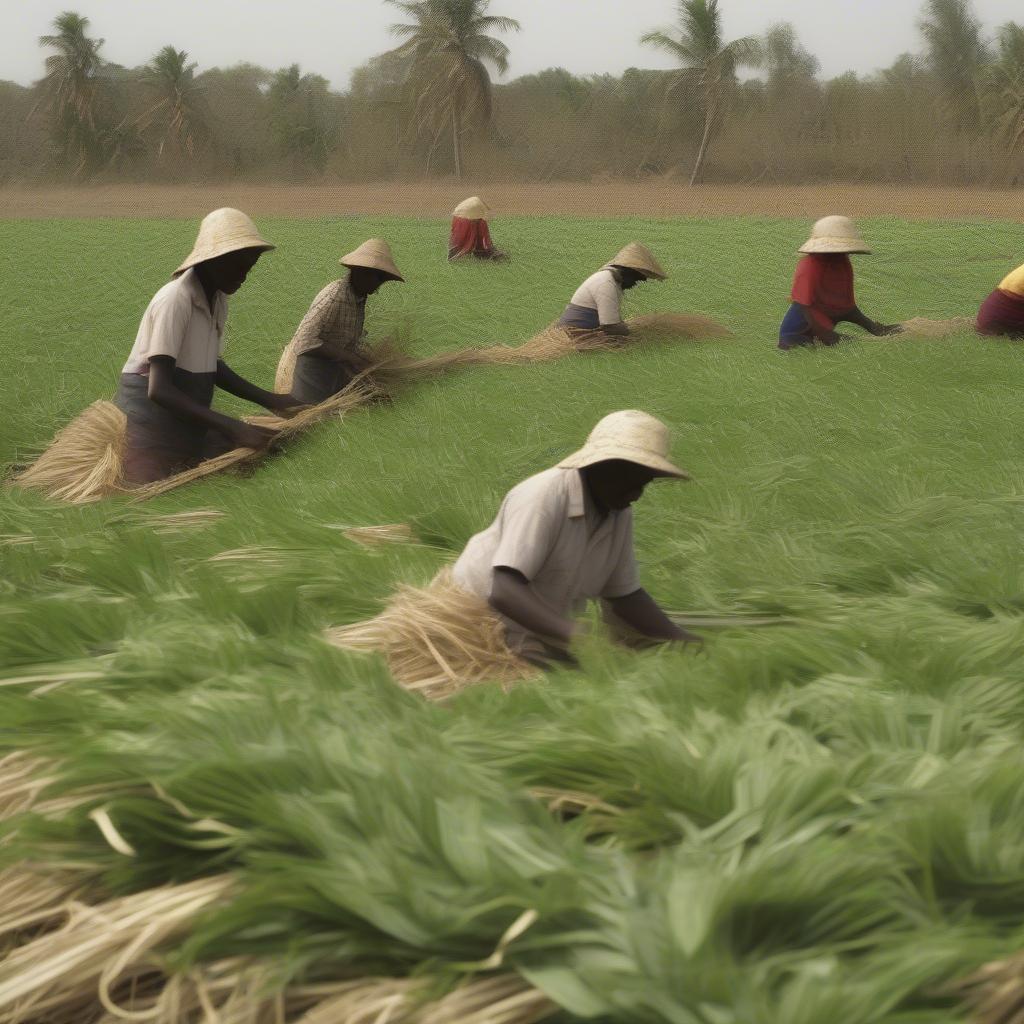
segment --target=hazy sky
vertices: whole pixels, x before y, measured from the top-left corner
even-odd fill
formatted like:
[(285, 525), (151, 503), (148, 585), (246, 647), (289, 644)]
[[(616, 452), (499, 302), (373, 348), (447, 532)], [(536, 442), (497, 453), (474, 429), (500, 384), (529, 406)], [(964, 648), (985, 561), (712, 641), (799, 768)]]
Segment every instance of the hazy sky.
[[(90, 18), (92, 34), (107, 40), (103, 52), (108, 59), (129, 66), (143, 63), (166, 43), (188, 51), (202, 68), (247, 60), (273, 69), (293, 63), (326, 76), (335, 88), (346, 88), (351, 71), (370, 57), (396, 44), (388, 28), (401, 14), (382, 0), (131, 0), (0, 0), (0, 78), (26, 84), (42, 75), (43, 52), (36, 42), (59, 12), (70, 8)], [(672, 24), (675, 0), (492, 0), (492, 12), (513, 16), (522, 23), (522, 32), (506, 38), (512, 50), (510, 77), (560, 65), (576, 73), (621, 72), (628, 67), (667, 67), (666, 58), (637, 42), (642, 32)], [(775, 21), (792, 21), (804, 46), (819, 58), (824, 76), (833, 76), (849, 69), (865, 73), (890, 64), (903, 51), (921, 49), (916, 24), (922, 0), (721, 0), (728, 37), (759, 32)], [(975, 9), (988, 31), (1009, 20), (1024, 20), (1022, 0), (974, 0)]]

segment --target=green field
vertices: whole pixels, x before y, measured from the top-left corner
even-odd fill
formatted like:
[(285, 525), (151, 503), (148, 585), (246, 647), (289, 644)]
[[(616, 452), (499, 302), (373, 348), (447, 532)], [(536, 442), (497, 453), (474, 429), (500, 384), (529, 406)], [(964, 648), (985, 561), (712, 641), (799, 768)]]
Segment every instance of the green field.
[[(53, 793), (97, 785), (96, 796), (61, 818), (25, 822), (0, 849), (0, 863), (70, 861), (96, 869), (92, 900), (231, 870), (240, 878), (233, 897), (164, 946), (173, 968), (243, 956), (273, 965), (272, 984), (366, 976), (427, 977), (435, 995), (471, 975), (525, 910), (540, 916), (507, 950), (499, 970), (517, 973), (564, 1008), (555, 1019), (684, 1024), (938, 1024), (962, 1018), (941, 985), (1024, 945), (1024, 415), (1020, 348), (978, 339), (865, 341), (830, 351), (779, 353), (773, 347), (804, 222), (777, 220), (503, 220), (493, 230), (514, 261), (505, 266), (447, 266), (443, 222), (357, 219), (258, 222), (280, 248), (263, 259), (232, 303), (227, 360), (267, 387), (279, 353), (312, 296), (337, 273), (336, 257), (370, 234), (388, 237), (409, 284), (385, 286), (372, 310), (371, 335), (398, 334), (418, 352), (523, 340), (554, 318), (577, 283), (634, 236), (650, 244), (672, 279), (630, 292), (627, 311), (703, 311), (732, 327), (735, 339), (581, 356), (541, 366), (480, 368), (412, 389), (396, 401), (317, 428), (246, 478), (218, 477), (149, 503), (58, 508), (22, 491), (0, 491), (0, 750), (35, 749), (66, 764)], [(691, 485), (655, 484), (636, 508), (638, 550), (647, 587), (667, 609), (790, 615), (796, 624), (714, 634), (703, 657), (669, 649), (633, 655), (594, 635), (581, 646), (582, 671), (559, 671), (509, 692), (482, 685), (439, 707), (398, 690), (381, 663), (327, 647), (321, 628), (375, 615), (399, 581), (423, 583), (492, 517), (507, 488), (576, 448), (600, 415), (633, 406), (665, 418)], [(88, 402), (110, 396), (144, 307), (192, 243), (194, 221), (4, 222), (0, 463), (23, 461)], [(1022, 254), (1016, 225), (875, 220), (860, 224), (877, 255), (856, 258), (860, 305), (879, 320), (968, 315)], [(343, 526), (410, 522), (423, 544), (364, 549), (343, 537)], [(534, 788), (583, 793), (602, 802), (574, 818), (552, 814)], [(136, 856), (116, 852), (87, 814), (101, 806)], [(173, 515), (197, 509), (224, 514), (184, 523)]]

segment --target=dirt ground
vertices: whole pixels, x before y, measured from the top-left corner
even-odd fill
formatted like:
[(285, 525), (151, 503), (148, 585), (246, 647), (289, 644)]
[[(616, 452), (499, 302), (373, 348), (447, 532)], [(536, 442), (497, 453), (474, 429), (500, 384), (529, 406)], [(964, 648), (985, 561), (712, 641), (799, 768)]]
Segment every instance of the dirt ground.
[(447, 216), (456, 203), (473, 191), (483, 194), (496, 215), (671, 216), (753, 215), (814, 217), (839, 212), (854, 216), (890, 215), (914, 219), (996, 218), (1024, 222), (1024, 194), (1020, 191), (956, 188), (848, 185), (780, 187), (734, 186), (700, 186), (694, 189), (678, 183), (644, 182), (512, 184), (447, 181), (365, 184), (270, 185), (232, 184), (167, 186), (122, 184), (69, 188), (0, 187), (0, 219), (76, 217), (194, 217), (223, 205), (236, 206), (255, 216), (321, 217), (373, 214)]

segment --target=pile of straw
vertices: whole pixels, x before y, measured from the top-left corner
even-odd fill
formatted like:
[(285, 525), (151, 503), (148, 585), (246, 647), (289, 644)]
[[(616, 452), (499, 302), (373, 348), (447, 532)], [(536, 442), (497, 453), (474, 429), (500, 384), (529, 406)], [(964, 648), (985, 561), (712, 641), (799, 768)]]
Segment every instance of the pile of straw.
[[(462, 349), (418, 359), (407, 356), (385, 341), (370, 351), (371, 365), (338, 394), (287, 419), (265, 415), (246, 417), (246, 422), (271, 429), (275, 434), (271, 447), (323, 420), (338, 417), (374, 401), (390, 398), (402, 387), (473, 365), (536, 363), (553, 360), (578, 352), (621, 349), (638, 343), (729, 336), (729, 330), (704, 317), (675, 314), (651, 314), (627, 321), (633, 333), (618, 338), (599, 331), (567, 330), (553, 324), (518, 347), (502, 346)], [(109, 401), (96, 402), (61, 431), (37, 460), (12, 481), (19, 486), (39, 490), (50, 498), (75, 503), (91, 502), (113, 494), (130, 492), (135, 500), (147, 500), (208, 476), (258, 460), (266, 453), (262, 449), (238, 448), (208, 460), (191, 469), (140, 487), (128, 487), (121, 477), (126, 421), (124, 414)], [(274, 385), (281, 394), (290, 391), (295, 362), (291, 343), (282, 353)]]
[(382, 613), (370, 620), (325, 631), (329, 643), (350, 651), (383, 653), (394, 679), (405, 688), (432, 700), (442, 700), (473, 684), (492, 680), (508, 684), (536, 674), (535, 668), (515, 655), (506, 645), (504, 625), (486, 602), (454, 585), (450, 569), (443, 570), (425, 587), (401, 586)]
[(963, 999), (971, 1012), (970, 1019), (973, 1024), (1024, 1024), (1024, 951), (1003, 959), (986, 964), (971, 975), (950, 987), (947, 992)]
[(520, 346), (495, 346), (477, 351), (478, 361), (483, 363), (520, 364), (550, 361), (576, 353), (595, 351), (615, 351), (638, 344), (730, 336), (728, 329), (705, 317), (680, 314), (663, 313), (639, 316), (626, 321), (632, 333), (621, 336), (611, 335), (599, 330), (588, 331), (565, 328), (556, 323), (549, 326)]
[(121, 490), (122, 457), (127, 423), (124, 413), (110, 401), (96, 401), (58, 433), (49, 447), (26, 469), (13, 479), (18, 486), (40, 491), (50, 498), (75, 504), (92, 502)]
[(916, 317), (902, 322), (903, 333), (894, 337), (945, 338), (959, 333), (972, 332), (976, 331), (976, 323), (973, 318), (965, 317), (957, 317), (941, 320), (930, 319), (922, 317)]

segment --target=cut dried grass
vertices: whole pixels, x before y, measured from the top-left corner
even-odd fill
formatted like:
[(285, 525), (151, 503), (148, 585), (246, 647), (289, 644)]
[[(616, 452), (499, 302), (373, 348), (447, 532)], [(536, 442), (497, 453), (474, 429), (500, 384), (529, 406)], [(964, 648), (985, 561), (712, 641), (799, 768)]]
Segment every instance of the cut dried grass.
[(122, 460), (127, 423), (126, 415), (110, 401), (96, 401), (59, 431), (50, 445), (34, 462), (13, 478), (12, 483), (20, 487), (39, 491), (49, 498), (74, 504), (90, 503), (121, 491)]
[(65, 904), (65, 925), (15, 949), (0, 964), (0, 1024), (17, 1024), (30, 1020), (76, 1020), (75, 1014), (102, 1006), (116, 1018), (124, 1012), (116, 1001), (116, 994), (127, 986), (130, 991), (151, 978), (156, 969), (155, 955), (163, 944), (184, 934), (200, 912), (227, 898), (235, 883), (232, 876), (226, 875), (149, 890), (90, 907), (72, 901)]
[(423, 994), (428, 987), (425, 979), (366, 979), (352, 983), (347, 990), (323, 1002), (301, 1018), (296, 1024), (436, 1024), (534, 1024), (555, 1014), (559, 1008), (542, 993), (513, 973), (468, 982), (436, 1001), (423, 1002)]
[(324, 636), (333, 645), (351, 651), (383, 653), (394, 679), (405, 688), (432, 700), (444, 699), (473, 684), (492, 680), (506, 684), (537, 674), (537, 669), (514, 654), (506, 645), (504, 625), (486, 602), (453, 584), (450, 569), (444, 569), (426, 587), (401, 586), (382, 613), (370, 620), (327, 630)]
[(626, 321), (631, 331), (630, 335), (616, 336), (597, 330), (583, 330), (564, 327), (556, 323), (548, 326), (520, 346), (495, 346), (478, 351), (480, 361), (486, 363), (515, 364), (551, 361), (571, 354), (594, 351), (615, 351), (638, 344), (730, 336), (731, 332), (723, 326), (703, 316), (668, 313), (659, 313), (639, 316)]
[(389, 544), (402, 543), (416, 543), (416, 538), (410, 525), (405, 523), (383, 524), (373, 526), (351, 527), (342, 529), (342, 535), (356, 543), (366, 547), (375, 547)]
[(963, 317), (955, 317), (947, 319), (932, 319), (921, 317), (916, 317), (902, 322), (903, 334), (891, 337), (909, 337), (942, 338), (965, 332), (975, 332), (976, 328), (975, 318)]
[(1024, 1024), (1024, 950), (1009, 957), (985, 964), (972, 974), (944, 990), (946, 994), (958, 996), (969, 1010), (971, 1024)]

